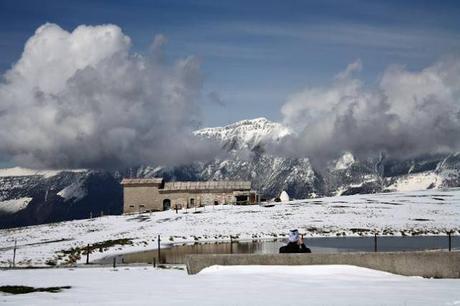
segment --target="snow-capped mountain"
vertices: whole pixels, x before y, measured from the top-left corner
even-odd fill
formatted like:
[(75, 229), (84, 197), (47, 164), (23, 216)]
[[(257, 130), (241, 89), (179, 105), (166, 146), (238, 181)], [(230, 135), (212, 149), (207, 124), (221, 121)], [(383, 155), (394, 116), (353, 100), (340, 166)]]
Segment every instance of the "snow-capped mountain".
[(156, 170), (141, 168), (137, 175), (161, 176), (175, 180), (191, 179), (204, 180), (223, 180), (227, 179), (238, 180), (251, 180), (253, 188), (257, 190), (267, 198), (277, 197), (283, 189), (290, 195), (300, 198), (313, 197), (324, 194), (323, 185), (320, 177), (316, 174), (307, 158), (286, 158), (274, 156), (266, 153), (269, 146), (277, 143), (284, 137), (293, 134), (291, 130), (279, 123), (272, 122), (265, 118), (258, 118), (251, 120), (244, 120), (223, 127), (207, 128), (195, 131), (195, 135), (219, 142), (222, 148), (228, 152), (230, 157), (224, 160), (219, 159), (206, 163), (196, 163), (185, 167), (157, 168)]
[(336, 160), (330, 161), (330, 166), (320, 171), (313, 169), (307, 157), (301, 158), (290, 158), (275, 156), (266, 153), (269, 146), (280, 141), (284, 136), (292, 135), (293, 131), (279, 123), (269, 121), (265, 117), (251, 120), (243, 120), (224, 127), (207, 128), (196, 131), (196, 135), (218, 141), (230, 154), (231, 158), (204, 163), (189, 165), (185, 167), (161, 168), (141, 167), (138, 172), (138, 176), (163, 176), (171, 180), (190, 179), (201, 180), (240, 179), (251, 180), (254, 188), (269, 198), (277, 197), (282, 190), (286, 190), (291, 197), (298, 198), (346, 194), (418, 190), (430, 188), (438, 188), (460, 186), (460, 154), (425, 156), (413, 159), (401, 160), (384, 159), (380, 156), (371, 156), (364, 160), (357, 160), (350, 152), (344, 152), (342, 156)]
[(293, 133), (290, 129), (279, 123), (272, 122), (265, 118), (258, 118), (251, 120), (244, 120), (222, 127), (206, 128), (195, 131), (195, 135), (221, 142), (226, 149), (231, 150), (251, 149), (262, 143), (266, 143), (277, 142), (282, 138)]
[(290, 158), (271, 155), (270, 146), (276, 143), (293, 132), (279, 123), (272, 122), (264, 118), (259, 118), (252, 120), (245, 120), (222, 127), (206, 128), (196, 131), (195, 135), (219, 142), (222, 148), (228, 152), (227, 158), (173, 167), (162, 167), (158, 165), (144, 166), (118, 172), (80, 170), (40, 171), (21, 168), (0, 169), (0, 227), (19, 226), (85, 218), (102, 214), (119, 214), (122, 210), (122, 189), (119, 183), (123, 176), (150, 177), (162, 176), (167, 180), (223, 180), (227, 179), (250, 180), (253, 188), (261, 193), (267, 199), (277, 198), (284, 189), (291, 198), (299, 199), (324, 196), (397, 191), (405, 191), (460, 186), (460, 153), (446, 155), (426, 156), (405, 160), (383, 159), (379, 156), (369, 157), (365, 160), (357, 160), (350, 152), (345, 152), (339, 159), (330, 161), (328, 168), (318, 171), (312, 167), (308, 157), (298, 158)]

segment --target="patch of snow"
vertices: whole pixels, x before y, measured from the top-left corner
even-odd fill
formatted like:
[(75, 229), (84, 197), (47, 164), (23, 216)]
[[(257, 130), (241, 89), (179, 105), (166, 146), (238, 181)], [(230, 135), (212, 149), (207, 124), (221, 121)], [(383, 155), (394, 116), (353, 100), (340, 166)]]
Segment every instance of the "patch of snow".
[(11, 214), (13, 214), (22, 210), (26, 208), (31, 201), (33, 199), (29, 197), (24, 197), (22, 198), (14, 199), (10, 200), (0, 201), (0, 215)]
[(335, 170), (344, 170), (349, 168), (355, 161), (354, 156), (349, 152), (347, 152), (341, 156), (337, 161), (335, 165)]
[(363, 187), (364, 184), (369, 183), (375, 181), (374, 177), (368, 178), (365, 177), (362, 182), (354, 184), (351, 184), (343, 186), (338, 187), (335, 193), (336, 196), (340, 196), (341, 194), (349, 189), (354, 188), (359, 188)]
[(87, 191), (84, 185), (85, 180), (83, 179), (79, 179), (79, 180), (66, 187), (57, 193), (60, 197), (61, 197), (66, 201), (73, 200), (73, 203), (82, 199), (87, 195)]
[(442, 181), (436, 173), (432, 172), (422, 172), (418, 173), (406, 175), (399, 178), (392, 185), (388, 186), (388, 189), (400, 192), (406, 192), (411, 191), (424, 190), (429, 188), (438, 188)]
[(340, 196), (343, 192), (347, 190), (348, 189), (342, 186), (340, 186), (340, 188), (339, 186), (335, 192), (335, 196)]
[(413, 165), (415, 164), (411, 165), (410, 169), (408, 170), (408, 174), (411, 174), (414, 169), (415, 169), (415, 165)]
[(70, 169), (56, 170), (40, 170), (18, 167), (14, 167), (12, 168), (1, 168), (0, 171), (0, 177), (10, 177), (31, 176), (35, 176), (33, 175), (42, 176), (48, 178), (55, 176), (62, 172), (84, 172), (88, 170), (82, 169), (74, 169), (68, 170)]
[(368, 277), (386, 279), (402, 279), (407, 277), (387, 272), (379, 271), (367, 268), (348, 265), (304, 265), (297, 266), (275, 265), (271, 266), (255, 265), (224, 266), (220, 265), (215, 265), (206, 268), (199, 272), (200, 275), (207, 274), (237, 274), (242, 275), (262, 273), (267, 274), (303, 275), (316, 276), (340, 276), (351, 277), (355, 276), (362, 277)]

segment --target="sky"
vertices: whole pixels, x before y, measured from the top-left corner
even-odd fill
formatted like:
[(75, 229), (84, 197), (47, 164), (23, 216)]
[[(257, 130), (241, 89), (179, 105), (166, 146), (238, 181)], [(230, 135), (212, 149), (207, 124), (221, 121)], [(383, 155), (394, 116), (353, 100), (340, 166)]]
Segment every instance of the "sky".
[(145, 53), (156, 34), (163, 34), (167, 39), (166, 52), (171, 59), (193, 55), (200, 59), (204, 76), (203, 93), (204, 106), (202, 126), (217, 126), (244, 119), (264, 116), (272, 120), (281, 120), (280, 108), (290, 95), (307, 86), (320, 86), (331, 81), (335, 75), (356, 59), (360, 59), (363, 63), (362, 78), (371, 85), (389, 64), (402, 64), (411, 69), (419, 69), (446, 55), (458, 53), (460, 48), (460, 4), (456, 1), (83, 1), (43, 1), (1, 0), (0, 5), (0, 72), (5, 72), (19, 59), (25, 43), (38, 27), (47, 22), (55, 23), (69, 32), (79, 25), (117, 24), (132, 40), (132, 47), (136, 52)]
[[(460, 4), (456, 1), (158, 1), (46, 1), (0, 0), (0, 7), (0, 118), (0, 163), (45, 167), (107, 167), (135, 162), (179, 163), (216, 155), (215, 148), (190, 140), (190, 131), (199, 127), (220, 126), (244, 119), (262, 117), (281, 122), (297, 130), (299, 137), (288, 141), (289, 153), (274, 148), (277, 154), (333, 157), (344, 151), (363, 155), (390, 152), (393, 156), (455, 150), (460, 146), (456, 136), (460, 130), (459, 96), (460, 46)], [(430, 131), (428, 136), (420, 134), (419, 130)]]

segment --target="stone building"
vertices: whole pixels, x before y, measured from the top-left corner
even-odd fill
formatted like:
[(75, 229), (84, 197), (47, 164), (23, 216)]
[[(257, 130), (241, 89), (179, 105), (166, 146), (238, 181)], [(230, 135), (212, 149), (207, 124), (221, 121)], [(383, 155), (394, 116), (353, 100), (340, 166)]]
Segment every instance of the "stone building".
[(251, 183), (248, 181), (216, 181), (194, 182), (187, 181), (179, 182), (164, 182), (162, 178), (155, 178), (151, 179), (123, 179), (121, 183), (123, 185), (124, 203), (123, 213), (127, 213), (157, 211), (179, 208), (177, 209), (197, 207), (207, 205), (230, 204), (254, 204), (259, 201), (259, 197), (257, 193), (251, 189)]

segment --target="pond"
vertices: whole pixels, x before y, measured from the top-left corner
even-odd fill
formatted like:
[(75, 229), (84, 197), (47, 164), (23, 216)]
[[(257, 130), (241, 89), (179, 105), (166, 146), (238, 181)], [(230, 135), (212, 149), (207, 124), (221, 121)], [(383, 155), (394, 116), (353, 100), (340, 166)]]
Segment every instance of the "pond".
[[(282, 239), (275, 239), (273, 240), (260, 240), (236, 242), (194, 243), (196, 244), (173, 245), (161, 249), (160, 253), (161, 263), (174, 264), (184, 264), (185, 256), (192, 254), (275, 254), (279, 252), (279, 248), (287, 243)], [(377, 247), (378, 251), (406, 251), (448, 249), (448, 236), (386, 236), (377, 238)], [(374, 242), (374, 237), (324, 237), (316, 238), (305, 238), (305, 244), (315, 253), (363, 252), (373, 252), (375, 247)], [(154, 259), (158, 263), (158, 250), (149, 250), (145, 251), (125, 254), (116, 256), (117, 263), (147, 263), (152, 264)], [(452, 249), (460, 249), (460, 236), (452, 236)], [(98, 263), (109, 264), (113, 262), (113, 256), (108, 256), (96, 262)]]

